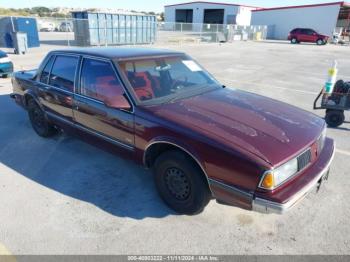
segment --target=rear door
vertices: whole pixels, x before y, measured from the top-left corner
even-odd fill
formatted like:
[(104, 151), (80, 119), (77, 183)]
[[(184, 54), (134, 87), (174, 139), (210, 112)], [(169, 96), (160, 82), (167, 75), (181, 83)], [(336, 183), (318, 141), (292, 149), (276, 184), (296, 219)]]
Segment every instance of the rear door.
[(298, 35), (298, 41), (302, 42), (306, 42), (308, 41), (307, 38), (308, 40), (307, 35), (307, 29), (300, 29)]
[(40, 87), (38, 96), (41, 103), (49, 116), (64, 122), (68, 121), (73, 122), (73, 116), (72, 105), (75, 82), (79, 60), (79, 56), (75, 55), (55, 54), (50, 57), (41, 74), (38, 83)]
[(314, 40), (315, 36), (314, 35), (315, 32), (313, 30), (309, 29), (305, 29), (301, 30), (303, 31), (303, 39), (305, 39), (301, 41), (308, 42), (314, 42), (317, 40)]
[[(87, 132), (106, 140), (126, 149), (130, 150), (134, 150), (134, 117), (133, 110), (125, 110), (107, 107), (104, 102), (108, 100), (112, 100), (122, 95), (127, 96), (123, 86), (116, 72), (112, 63), (108, 60), (88, 57), (90, 58), (83, 58), (81, 65), (79, 81), (79, 86), (75, 95), (74, 104), (74, 117), (78, 128), (82, 129)], [(130, 106), (131, 104), (129, 99)]]

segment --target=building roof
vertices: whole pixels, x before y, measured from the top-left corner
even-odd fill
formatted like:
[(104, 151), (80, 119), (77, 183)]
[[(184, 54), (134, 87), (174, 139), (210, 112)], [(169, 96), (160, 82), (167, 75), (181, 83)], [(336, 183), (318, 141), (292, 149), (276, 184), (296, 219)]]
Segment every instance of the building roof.
[(51, 52), (69, 53), (73, 54), (86, 55), (101, 57), (110, 59), (114, 59), (118, 58), (123, 59), (129, 58), (144, 57), (156, 56), (169, 55), (180, 55), (184, 53), (175, 51), (170, 50), (151, 48), (137, 48), (129, 47), (131, 48), (123, 47), (87, 47), (83, 48), (74, 48), (54, 50)]
[(163, 7), (168, 7), (184, 5), (193, 4), (205, 4), (220, 5), (235, 6), (239, 6), (248, 7), (256, 9), (261, 7), (245, 5), (239, 4), (227, 3), (215, 2), (199, 1), (193, 1), (191, 2), (180, 3), (176, 4), (166, 5)]
[(253, 10), (253, 12), (266, 11), (276, 10), (287, 9), (304, 8), (313, 7), (326, 6), (335, 5), (346, 6), (350, 6), (350, 3), (348, 3), (343, 1), (341, 2), (333, 2), (327, 3), (313, 4), (307, 5), (289, 6), (282, 7), (264, 8), (260, 8)]

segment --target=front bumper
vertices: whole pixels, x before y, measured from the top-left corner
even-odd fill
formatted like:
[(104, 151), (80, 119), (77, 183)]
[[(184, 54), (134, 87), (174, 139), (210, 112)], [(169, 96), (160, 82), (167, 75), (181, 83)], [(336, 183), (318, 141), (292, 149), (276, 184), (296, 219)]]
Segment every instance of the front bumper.
[[(294, 193), (285, 201), (281, 203), (260, 197), (254, 197), (252, 204), (252, 210), (263, 213), (274, 213), (281, 214), (287, 211), (296, 205), (323, 180), (328, 177), (329, 169), (335, 153), (335, 148), (334, 141), (328, 138), (327, 137), (324, 148), (321, 154), (318, 159), (303, 175), (304, 181), (309, 181), (301, 188), (299, 184), (300, 189)], [(290, 187), (294, 187), (292, 183), (288, 189), (290, 192)], [(283, 190), (278, 194), (282, 195), (284, 194)]]

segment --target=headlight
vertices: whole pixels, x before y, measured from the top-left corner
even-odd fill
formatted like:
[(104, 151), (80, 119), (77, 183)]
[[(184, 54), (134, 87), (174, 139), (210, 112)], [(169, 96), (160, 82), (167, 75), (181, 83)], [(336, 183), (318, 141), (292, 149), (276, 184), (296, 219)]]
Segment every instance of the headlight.
[(317, 141), (317, 146), (318, 154), (322, 151), (324, 146), (326, 137), (326, 133), (327, 129), (325, 125), (324, 128), (325, 129), (323, 129), (321, 134)]
[(297, 158), (295, 158), (291, 160), (275, 169), (265, 172), (265, 173), (261, 181), (259, 186), (262, 188), (270, 190), (274, 189), (280, 185), (298, 172), (298, 162)]

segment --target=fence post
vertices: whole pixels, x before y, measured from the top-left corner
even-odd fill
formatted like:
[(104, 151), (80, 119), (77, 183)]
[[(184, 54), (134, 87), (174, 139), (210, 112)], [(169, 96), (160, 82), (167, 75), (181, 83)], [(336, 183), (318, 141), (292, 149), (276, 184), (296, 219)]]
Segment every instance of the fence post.
[(67, 39), (68, 46), (70, 46), (69, 36), (69, 32), (68, 27), (69, 29), (68, 25), (68, 21), (66, 17), (65, 18), (65, 28)]
[(105, 42), (105, 46), (107, 47), (108, 46), (107, 39), (107, 18), (105, 18), (104, 34)]
[(181, 23), (181, 33), (183, 30), (183, 23)]
[(216, 44), (218, 41), (218, 33), (219, 29), (218, 31), (219, 24), (215, 25), (217, 26), (216, 33)]

